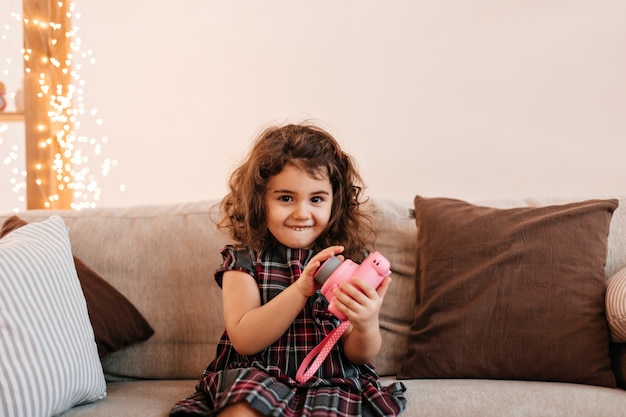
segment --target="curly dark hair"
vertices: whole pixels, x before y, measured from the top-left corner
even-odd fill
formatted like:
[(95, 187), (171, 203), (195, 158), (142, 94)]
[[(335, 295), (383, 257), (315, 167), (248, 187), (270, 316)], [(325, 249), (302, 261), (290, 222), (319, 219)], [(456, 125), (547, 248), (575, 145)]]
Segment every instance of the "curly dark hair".
[(333, 189), (333, 202), (328, 227), (316, 241), (313, 249), (317, 251), (329, 246), (340, 244), (345, 247), (344, 255), (355, 260), (362, 260), (367, 239), (375, 233), (371, 219), (361, 205), (367, 201), (362, 195), (364, 189), (362, 179), (351, 156), (342, 151), (337, 141), (327, 132), (321, 128), (309, 123), (301, 123), (267, 128), (255, 140), (246, 160), (231, 175), (228, 183), (230, 192), (220, 201), (222, 217), (217, 225), (227, 232), (237, 245), (256, 251), (274, 246), (277, 242), (268, 230), (266, 222), (266, 189), (269, 179), (282, 171), (286, 164), (291, 164), (317, 179), (327, 174)]

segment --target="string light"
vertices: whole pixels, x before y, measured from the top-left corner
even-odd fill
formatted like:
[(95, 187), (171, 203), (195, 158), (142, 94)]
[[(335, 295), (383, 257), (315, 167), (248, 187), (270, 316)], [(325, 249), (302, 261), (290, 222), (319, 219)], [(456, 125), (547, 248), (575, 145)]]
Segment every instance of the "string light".
[[(79, 28), (76, 23), (80, 16), (74, 3), (68, 3), (66, 15), (69, 27), (59, 22), (22, 18), (16, 12), (11, 15), (26, 27), (31, 26), (33, 30), (43, 30), (49, 33), (48, 39), (42, 39), (48, 46), (44, 48), (37, 48), (26, 39), (22, 51), (24, 65), (23, 72), (35, 76), (37, 89), (36, 95), (48, 110), (46, 115), (49, 123), (36, 126), (41, 138), (38, 145), (42, 154), (49, 154), (51, 160), (44, 165), (38, 164), (30, 174), (35, 176), (34, 183), (38, 186), (45, 207), (51, 207), (60, 200), (63, 193), (70, 192), (72, 197), (70, 207), (77, 210), (95, 207), (100, 199), (102, 191), (98, 183), (98, 177), (108, 175), (117, 164), (117, 159), (103, 158), (102, 149), (109, 139), (105, 137), (100, 138), (81, 134), (81, 117), (97, 117), (97, 109), (87, 109), (83, 95), (85, 82), (79, 74), (84, 62), (94, 65), (95, 61), (92, 50), (83, 51), (82, 41), (78, 36)], [(14, 192), (24, 192), (26, 174), (17, 170), (19, 176), (10, 179)], [(54, 187), (46, 186), (45, 178), (57, 178)], [(4, 164), (12, 164), (16, 159), (8, 156)], [(37, 50), (45, 50), (47, 54), (36, 57)], [(58, 45), (67, 45), (66, 51), (59, 51)], [(100, 163), (100, 170), (95, 172), (91, 168)], [(64, 2), (57, 2), (56, 7), (64, 8)], [(95, 125), (102, 126), (102, 120), (98, 117)]]

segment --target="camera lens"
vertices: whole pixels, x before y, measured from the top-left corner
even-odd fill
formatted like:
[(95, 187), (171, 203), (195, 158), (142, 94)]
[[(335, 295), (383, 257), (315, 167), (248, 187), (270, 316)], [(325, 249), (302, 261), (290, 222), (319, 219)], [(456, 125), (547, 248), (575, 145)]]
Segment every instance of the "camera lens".
[(324, 262), (318, 270), (315, 276), (315, 278), (319, 283), (323, 285), (337, 268), (341, 264), (341, 260), (337, 257), (333, 256)]

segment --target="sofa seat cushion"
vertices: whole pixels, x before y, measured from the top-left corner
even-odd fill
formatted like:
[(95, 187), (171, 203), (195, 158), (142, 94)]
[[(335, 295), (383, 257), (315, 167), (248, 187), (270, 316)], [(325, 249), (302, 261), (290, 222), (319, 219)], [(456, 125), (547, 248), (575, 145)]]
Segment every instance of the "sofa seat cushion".
[[(402, 417), (456, 416), (461, 417), (479, 416), (484, 417), (518, 417), (539, 416), (562, 417), (581, 416), (608, 417), (623, 416), (626, 412), (626, 394), (623, 390), (587, 385), (550, 382), (476, 379), (413, 379), (403, 381), (407, 388), (408, 407)], [(385, 377), (381, 383), (388, 384), (389, 380)]]
[(134, 417), (138, 416), (147, 417), (166, 417), (175, 403), (181, 399), (195, 392), (195, 386), (198, 380), (134, 380), (136, 381), (113, 382), (107, 384), (107, 397), (101, 401), (76, 407), (61, 415), (61, 417)]
[[(413, 379), (402, 381), (407, 387), (408, 406), (402, 417), (454, 416), (511, 417), (543, 416), (564, 417), (578, 416), (611, 417), (622, 415), (626, 409), (626, 393), (620, 390), (575, 384), (560, 383), (469, 379)], [(108, 384), (108, 397), (98, 402), (76, 407), (61, 415), (61, 417), (166, 417), (174, 403), (194, 391), (196, 380), (147, 380), (143, 381), (117, 382)], [(388, 385), (395, 380), (391, 377), (386, 377), (381, 379), (382, 385)]]

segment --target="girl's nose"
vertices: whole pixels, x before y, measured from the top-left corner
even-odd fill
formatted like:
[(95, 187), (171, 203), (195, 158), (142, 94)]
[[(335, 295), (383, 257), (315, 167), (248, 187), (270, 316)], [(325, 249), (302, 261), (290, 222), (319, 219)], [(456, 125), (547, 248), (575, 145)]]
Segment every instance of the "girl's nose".
[(311, 217), (311, 213), (306, 206), (302, 205), (299, 205), (294, 211), (293, 216), (295, 219), (302, 220), (307, 220)]

